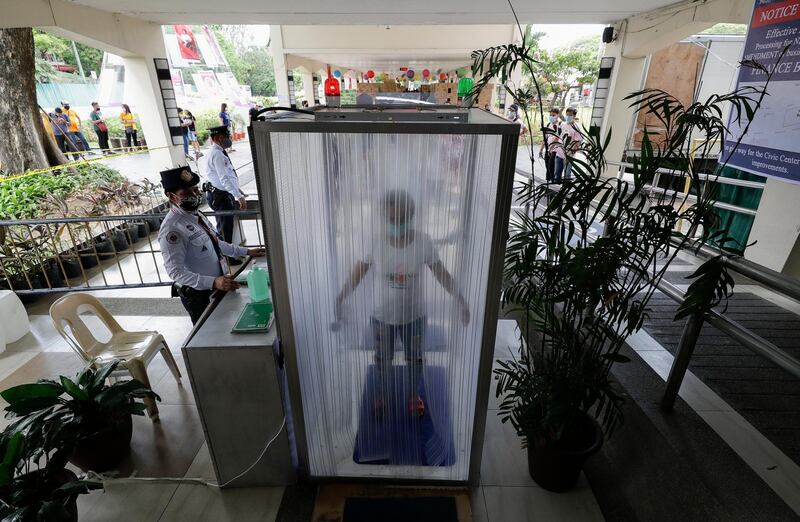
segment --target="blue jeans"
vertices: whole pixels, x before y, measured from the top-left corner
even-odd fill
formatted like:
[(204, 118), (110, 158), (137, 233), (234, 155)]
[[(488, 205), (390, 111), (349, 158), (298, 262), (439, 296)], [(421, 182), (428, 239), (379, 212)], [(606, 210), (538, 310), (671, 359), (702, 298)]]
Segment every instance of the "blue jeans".
[(82, 150), (87, 151), (90, 149), (89, 145), (82, 132), (79, 131), (75, 132), (70, 132), (70, 136), (76, 148), (79, 142), (82, 144)]
[(188, 130), (187, 130), (182, 133), (183, 140), (183, 145), (184, 155), (187, 156), (189, 155), (189, 141)]
[(563, 179), (571, 179), (571, 162), (557, 156), (556, 155), (553, 176), (553, 182), (561, 182), (563, 172)]
[(398, 325), (381, 322), (374, 317), (370, 320), (375, 342), (375, 356), (379, 385), (384, 397), (388, 399), (392, 395), (394, 380), (392, 370), (396, 338), (399, 336), (403, 345), (405, 358), (408, 368), (405, 377), (405, 389), (412, 393), (412, 397), (418, 394), (422, 375), (423, 360), (422, 353), (422, 338), (426, 321), (425, 317), (418, 318), (409, 323)]

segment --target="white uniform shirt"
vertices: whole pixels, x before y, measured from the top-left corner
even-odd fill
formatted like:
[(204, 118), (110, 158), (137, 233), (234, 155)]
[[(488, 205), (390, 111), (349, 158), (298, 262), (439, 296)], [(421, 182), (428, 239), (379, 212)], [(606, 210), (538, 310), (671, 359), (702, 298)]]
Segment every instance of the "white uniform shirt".
[(236, 198), (243, 196), (239, 186), (239, 179), (235, 172), (228, 156), (224, 153), (224, 149), (214, 142), (209, 151), (207, 158), (207, 176), (210, 182), (216, 189), (228, 192)]
[[(556, 147), (556, 155), (562, 159), (566, 158), (567, 151), (571, 157), (573, 155), (579, 150), (583, 137), (578, 127), (578, 123), (574, 121), (569, 123), (565, 122), (561, 124), (560, 136), (560, 140), (563, 145)], [(570, 150), (565, 151), (565, 147)]]
[(424, 295), (423, 282), (426, 268), (439, 261), (438, 253), (432, 240), (428, 234), (415, 230), (413, 241), (401, 248), (392, 245), (383, 234), (375, 237), (368, 254), (363, 260), (376, 272), (375, 299), (377, 306), (372, 316), (384, 323), (397, 325), (409, 323), (425, 314), (423, 299)]
[[(173, 206), (161, 225), (158, 238), (167, 274), (181, 286), (186, 286), (199, 290), (212, 289), (215, 278), (223, 274), (223, 269), (227, 270), (227, 263), (224, 259), (220, 260), (216, 252), (211, 238), (197, 220), (201, 219), (212, 233), (217, 234), (209, 221), (202, 214), (189, 212)], [(247, 254), (246, 248), (229, 244), (217, 236), (220, 252), (226, 256), (240, 257)]]

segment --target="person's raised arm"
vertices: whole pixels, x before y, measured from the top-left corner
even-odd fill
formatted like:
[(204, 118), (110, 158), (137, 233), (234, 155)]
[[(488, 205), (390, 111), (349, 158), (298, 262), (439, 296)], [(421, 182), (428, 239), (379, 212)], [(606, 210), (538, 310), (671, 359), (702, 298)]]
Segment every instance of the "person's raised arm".
[(462, 320), (464, 324), (468, 324), (470, 320), (469, 308), (465, 299), (457, 289), (453, 276), (449, 273), (440, 260), (438, 260), (429, 266), (435, 278), (447, 292), (453, 295), (461, 308)]

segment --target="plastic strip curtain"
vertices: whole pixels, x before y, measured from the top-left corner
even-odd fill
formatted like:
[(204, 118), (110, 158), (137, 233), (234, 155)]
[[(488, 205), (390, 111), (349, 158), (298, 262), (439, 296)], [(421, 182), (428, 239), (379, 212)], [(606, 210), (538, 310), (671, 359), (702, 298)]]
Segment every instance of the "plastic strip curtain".
[(490, 135), (271, 133), (279, 211), (309, 453), (310, 473), (315, 476), (392, 477), (453, 480), (467, 480), (473, 425), (501, 137)]

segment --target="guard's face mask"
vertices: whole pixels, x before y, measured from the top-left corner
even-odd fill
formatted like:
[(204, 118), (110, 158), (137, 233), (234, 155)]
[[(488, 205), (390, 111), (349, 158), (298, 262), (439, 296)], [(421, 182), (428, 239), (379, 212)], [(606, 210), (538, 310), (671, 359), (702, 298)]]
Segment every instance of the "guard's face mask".
[(184, 210), (192, 212), (197, 210), (203, 201), (203, 196), (198, 194), (194, 195), (181, 198), (179, 206)]

